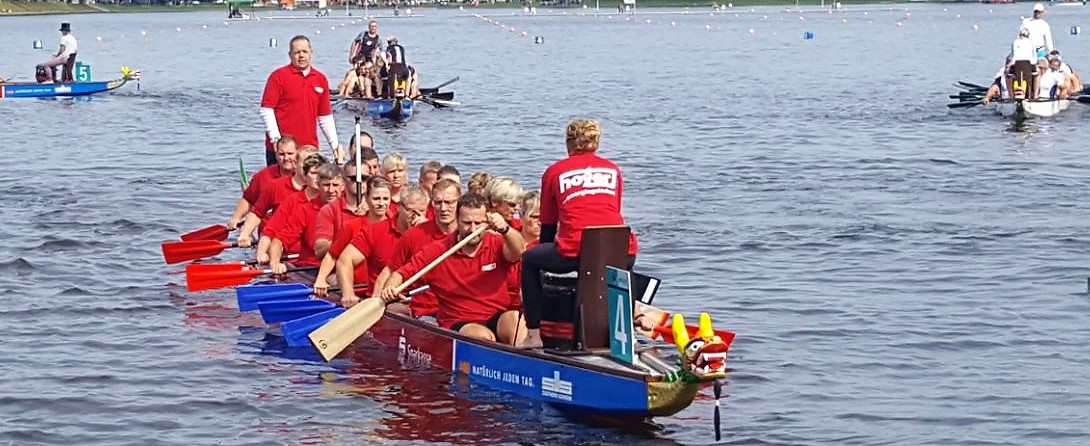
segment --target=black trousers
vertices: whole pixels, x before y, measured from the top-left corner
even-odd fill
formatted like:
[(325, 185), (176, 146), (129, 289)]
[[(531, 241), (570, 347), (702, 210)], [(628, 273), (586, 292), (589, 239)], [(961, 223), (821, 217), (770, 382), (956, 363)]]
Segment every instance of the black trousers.
[[(579, 269), (579, 258), (563, 257), (557, 250), (555, 243), (544, 243), (536, 246), (524, 252), (522, 259), (522, 274), (521, 279), (522, 303), (528, 329), (539, 329), (544, 309), (544, 294), (542, 288), (541, 275), (542, 271), (558, 274), (569, 273)], [(630, 256), (628, 266), (630, 270), (635, 262), (635, 256)]]

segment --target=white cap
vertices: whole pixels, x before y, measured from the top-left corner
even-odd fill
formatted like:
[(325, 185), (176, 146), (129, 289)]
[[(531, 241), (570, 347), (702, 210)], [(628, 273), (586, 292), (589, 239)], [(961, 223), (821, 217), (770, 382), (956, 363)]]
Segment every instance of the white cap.
[(1044, 12), (1045, 10), (1045, 8), (1043, 4), (1041, 3), (1036, 3), (1034, 6), (1033, 10), (1036, 12)]

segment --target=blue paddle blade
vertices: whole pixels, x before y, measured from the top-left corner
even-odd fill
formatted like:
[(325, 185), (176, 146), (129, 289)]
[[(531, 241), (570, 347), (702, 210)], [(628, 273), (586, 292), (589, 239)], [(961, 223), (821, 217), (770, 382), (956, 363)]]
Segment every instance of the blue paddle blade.
[(257, 306), (265, 323), (270, 324), (298, 319), (335, 308), (336, 305), (321, 299), (291, 299), (287, 300), (276, 300), (260, 302)]
[(240, 312), (257, 310), (259, 302), (274, 300), (296, 299), (308, 297), (313, 292), (312, 288), (304, 284), (296, 283), (290, 283), (286, 284), (276, 284), (240, 286), (236, 288), (236, 295)]
[(281, 331), (289, 347), (302, 347), (311, 345), (308, 335), (315, 330), (346, 311), (343, 307), (336, 307), (329, 310), (302, 318), (294, 320), (281, 324)]

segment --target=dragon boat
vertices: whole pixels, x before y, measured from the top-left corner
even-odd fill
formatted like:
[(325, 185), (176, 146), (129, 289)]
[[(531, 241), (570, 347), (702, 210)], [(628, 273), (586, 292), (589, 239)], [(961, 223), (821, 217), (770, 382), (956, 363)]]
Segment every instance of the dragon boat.
[(130, 81), (139, 79), (140, 70), (131, 70), (126, 67), (122, 67), (122, 77), (107, 81), (56, 83), (10, 83), (0, 84), (0, 98), (36, 98), (85, 96), (110, 91), (120, 88)]
[(396, 86), (395, 92), (392, 98), (375, 98), (371, 99), (354, 96), (348, 96), (332, 95), (330, 99), (335, 106), (343, 104), (356, 111), (365, 113), (369, 116), (385, 118), (397, 121), (407, 121), (413, 117), (416, 102), (422, 102), (437, 108), (448, 108), (458, 106), (459, 102), (453, 100), (454, 96), (454, 91), (439, 92), (439, 89), (460, 79), (456, 77), (436, 87), (420, 89), (420, 97), (410, 98), (406, 96), (406, 85), (404, 81), (400, 81)]
[[(348, 344), (374, 343), (397, 350), (399, 362), (408, 367), (434, 367), (462, 375), (486, 386), (568, 409), (604, 416), (635, 417), (671, 416), (692, 404), (700, 388), (714, 381), (718, 397), (720, 380), (727, 375), (726, 358), (735, 333), (713, 329), (710, 317), (702, 312), (697, 326), (686, 324), (683, 316), (652, 307), (659, 280), (612, 266), (627, 264), (628, 227), (597, 227), (584, 230), (579, 272), (563, 276), (544, 274), (545, 291), (549, 298), (542, 327), (545, 349), (525, 350), (492, 341), (477, 339), (401, 314), (386, 312), (375, 320), (369, 331)], [(313, 271), (289, 273), (291, 283), (241, 286), (237, 290), (240, 311), (259, 309), (272, 334), (282, 335), (289, 347), (313, 349), (314, 332), (348, 310), (318, 298), (299, 299), (312, 291), (305, 283), (313, 283)], [(644, 331), (633, 324), (634, 314), (641, 314), (657, 323), (654, 330)], [(245, 275), (255, 276), (263, 271), (239, 264)]]

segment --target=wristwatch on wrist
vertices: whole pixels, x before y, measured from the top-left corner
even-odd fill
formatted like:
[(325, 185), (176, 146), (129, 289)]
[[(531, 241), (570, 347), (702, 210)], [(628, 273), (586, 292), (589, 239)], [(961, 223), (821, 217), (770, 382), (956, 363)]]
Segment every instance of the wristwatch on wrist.
[(501, 230), (497, 230), (498, 233), (502, 235), (506, 235), (509, 231), (511, 228), (509, 224), (508, 226), (506, 226)]

